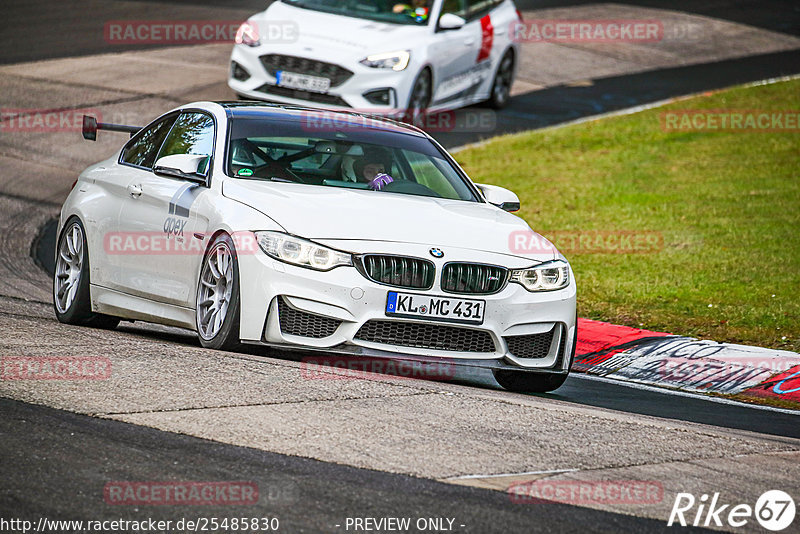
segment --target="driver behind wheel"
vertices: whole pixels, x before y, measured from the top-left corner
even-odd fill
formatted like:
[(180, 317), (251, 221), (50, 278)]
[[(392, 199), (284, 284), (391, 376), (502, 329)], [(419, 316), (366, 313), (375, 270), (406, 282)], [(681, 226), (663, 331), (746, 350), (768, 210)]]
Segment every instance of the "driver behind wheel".
[(377, 148), (365, 150), (364, 156), (357, 160), (353, 165), (358, 180), (369, 184), (370, 189), (375, 190), (382, 190), (387, 184), (391, 183), (395, 180), (387, 173), (387, 169), (391, 169), (391, 156), (384, 150)]

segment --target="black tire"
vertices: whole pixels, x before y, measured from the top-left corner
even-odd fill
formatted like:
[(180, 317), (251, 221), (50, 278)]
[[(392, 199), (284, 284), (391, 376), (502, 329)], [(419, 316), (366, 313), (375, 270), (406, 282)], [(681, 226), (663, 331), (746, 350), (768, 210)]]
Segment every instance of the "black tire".
[(420, 73), (415, 80), (403, 120), (408, 123), (421, 128), (424, 124), (430, 104), (432, 96), (432, 75), (430, 69), (424, 68)]
[[(206, 348), (229, 351), (237, 351), (243, 347), (239, 337), (240, 329), (240, 292), (238, 258), (234, 244), (229, 235), (220, 233), (210, 244), (204, 256), (196, 293), (196, 328), (201, 345)], [(201, 317), (204, 307), (200, 299), (207, 299), (208, 295), (203, 293), (204, 280), (208, 281), (207, 275), (212, 274), (209, 262), (220, 247), (225, 248), (230, 256), (231, 275), (232, 279), (225, 282), (225, 292), (230, 286), (230, 291), (225, 298), (227, 305), (223, 313), (222, 323), (216, 331), (209, 330), (208, 324), (204, 325)], [(219, 293), (216, 289), (214, 294)]]
[(513, 392), (522, 393), (543, 393), (553, 391), (559, 388), (565, 381), (568, 375), (566, 374), (545, 374), (521, 371), (499, 370), (494, 370), (494, 376), (497, 382), (505, 389)]
[[(92, 312), (90, 294), (90, 269), (88, 249), (85, 229), (79, 218), (73, 216), (65, 223), (56, 245), (56, 251), (55, 266), (53, 278), (53, 303), (56, 316), (61, 323), (110, 329), (114, 328), (121, 322), (119, 318)], [(62, 257), (62, 245), (75, 253), (72, 261), (68, 261), (66, 257)], [(71, 300), (63, 300), (63, 296), (75, 286), (74, 295)], [(73, 283), (59, 286), (59, 280), (67, 280), (73, 277)], [(78, 256), (80, 260), (80, 269), (75, 269)], [(76, 250), (76, 244), (80, 242), (80, 251)], [(71, 248), (68, 244), (67, 239), (71, 239)]]
[[(562, 386), (568, 377), (568, 373), (560, 374), (548, 374), (508, 370), (495, 370), (493, 373), (496, 380), (504, 389), (514, 392), (523, 393), (543, 393), (553, 391)], [(568, 370), (571, 368), (574, 361), (577, 342), (577, 334), (578, 328), (576, 322), (574, 330), (574, 334)]]
[(510, 92), (513, 81), (514, 59), (514, 55), (512, 51), (508, 50), (501, 60), (494, 78), (492, 84), (490, 96), (487, 102), (490, 107), (498, 110), (504, 108), (510, 100)]

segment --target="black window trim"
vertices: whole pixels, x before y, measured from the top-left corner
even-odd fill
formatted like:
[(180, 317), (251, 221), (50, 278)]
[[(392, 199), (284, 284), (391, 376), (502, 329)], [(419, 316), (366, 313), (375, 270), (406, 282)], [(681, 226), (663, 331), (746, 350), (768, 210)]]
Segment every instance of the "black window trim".
[[(164, 144), (171, 134), (180, 115), (187, 113), (200, 113), (212, 118), (214, 133), (213, 132), (212, 150), (206, 171), (206, 187), (210, 188), (212, 176), (211, 170), (214, 165), (217, 140), (217, 120), (213, 113), (207, 110), (196, 108), (186, 108), (169, 112), (162, 115), (152, 121), (146, 126), (139, 133), (126, 143), (121, 151), (118, 159), (118, 163), (125, 166), (150, 172), (155, 175), (153, 168), (150, 168), (133, 164), (123, 161), (123, 157), (127, 148), (140, 138), (146, 130), (156, 123), (169, 116), (174, 113), (176, 116), (167, 134), (158, 149), (154, 163), (158, 160), (158, 156), (162, 151)], [(190, 180), (174, 177), (164, 177), (185, 182), (192, 182)]]
[(145, 126), (133, 137), (124, 145), (120, 152), (118, 159), (118, 164), (133, 168), (152, 172), (152, 167), (146, 167), (127, 162), (123, 160), (127, 150), (144, 135), (144, 133), (157, 123), (174, 114), (175, 118), (167, 134), (158, 149), (156, 155), (159, 153), (164, 142), (169, 135), (175, 122), (182, 111), (183, 110), (177, 110), (166, 113), (158, 117)]

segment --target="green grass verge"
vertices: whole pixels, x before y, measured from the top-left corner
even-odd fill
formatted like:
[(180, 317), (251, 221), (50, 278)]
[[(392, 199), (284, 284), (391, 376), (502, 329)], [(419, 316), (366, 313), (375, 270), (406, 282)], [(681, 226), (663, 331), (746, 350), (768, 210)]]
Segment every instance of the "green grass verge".
[[(572, 263), (578, 284), (578, 313), (583, 317), (709, 339), (800, 351), (800, 133), (700, 131), (665, 132), (660, 115), (667, 110), (709, 109), (748, 110), (800, 110), (800, 80), (762, 86), (736, 88), (670, 104), (662, 108), (565, 127), (498, 138), (485, 145), (456, 153), (456, 158), (476, 182), (500, 185), (516, 191), (523, 206), (519, 213), (536, 231), (552, 238)], [(572, 250), (564, 232), (597, 236), (596, 232), (652, 231), (663, 237), (663, 246), (650, 253), (603, 253)]]

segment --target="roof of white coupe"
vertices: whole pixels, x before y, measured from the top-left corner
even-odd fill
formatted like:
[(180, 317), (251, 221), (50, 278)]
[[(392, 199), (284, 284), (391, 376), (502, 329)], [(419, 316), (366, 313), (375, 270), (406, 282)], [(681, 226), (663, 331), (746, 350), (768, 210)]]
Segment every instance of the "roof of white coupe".
[(349, 128), (371, 128), (418, 136), (427, 137), (425, 133), (415, 126), (377, 115), (365, 114), (348, 111), (336, 111), (292, 105), (260, 102), (230, 101), (214, 102), (224, 108), (230, 119), (242, 118), (247, 119), (260, 118), (270, 120), (288, 122), (301, 122), (306, 123), (313, 121), (335, 124), (345, 130)]

